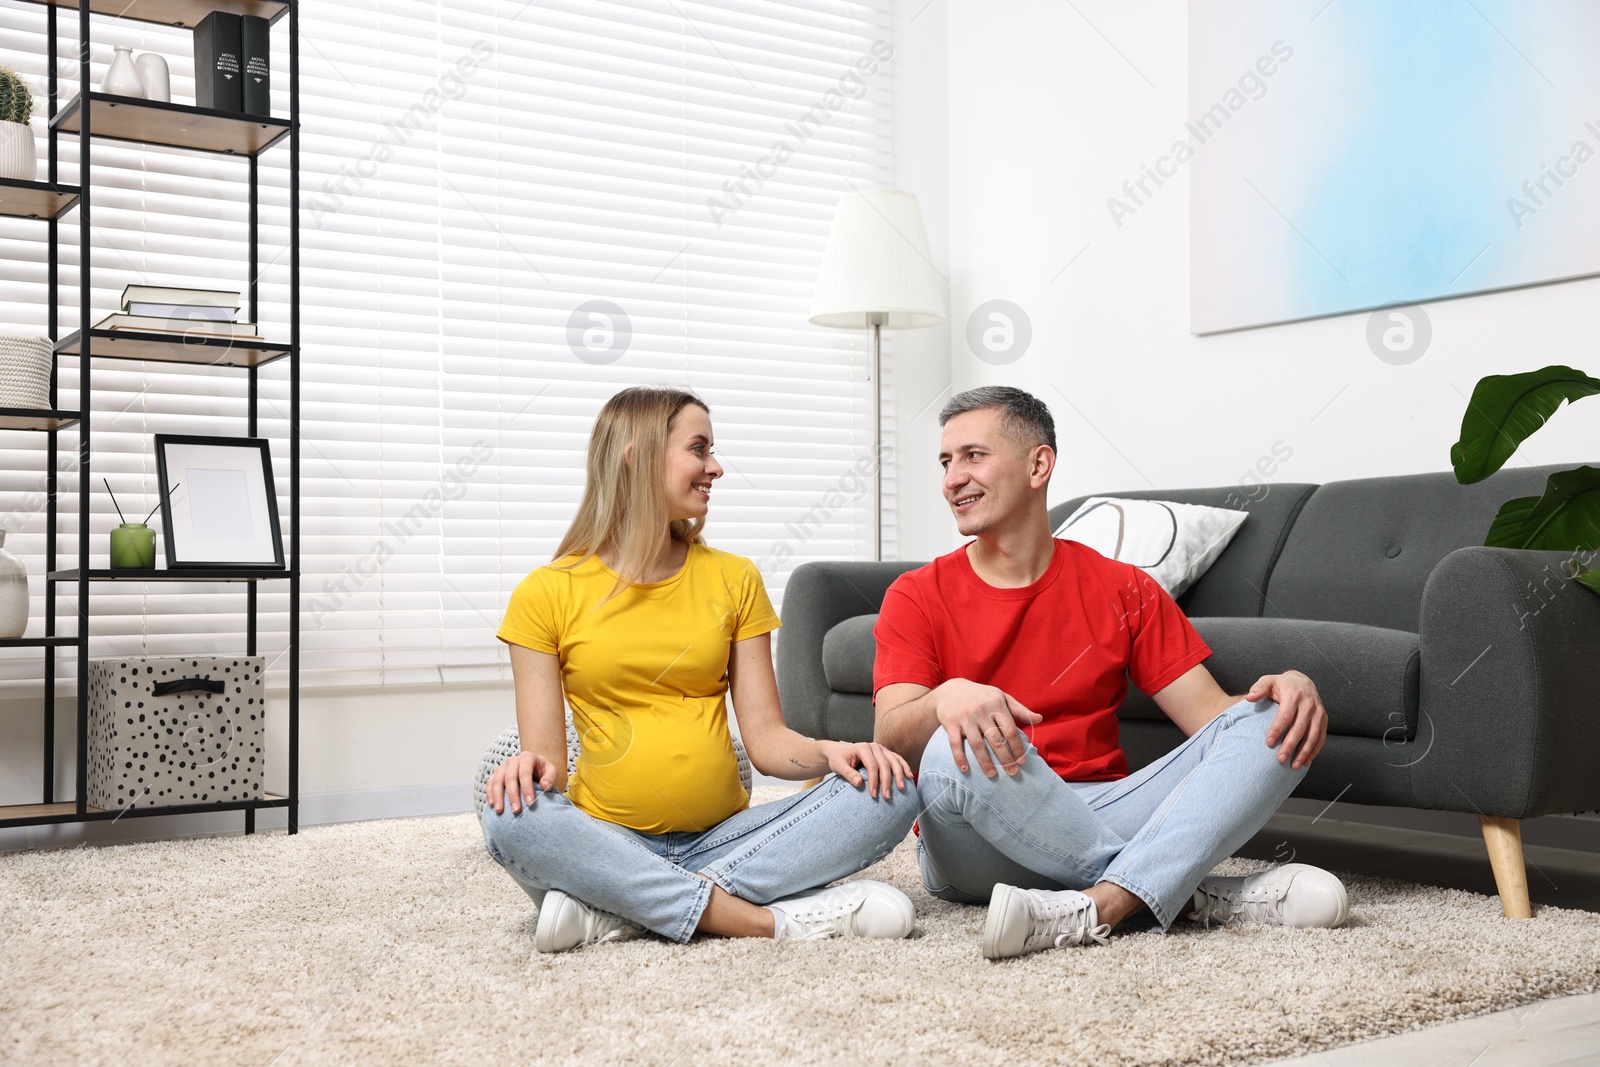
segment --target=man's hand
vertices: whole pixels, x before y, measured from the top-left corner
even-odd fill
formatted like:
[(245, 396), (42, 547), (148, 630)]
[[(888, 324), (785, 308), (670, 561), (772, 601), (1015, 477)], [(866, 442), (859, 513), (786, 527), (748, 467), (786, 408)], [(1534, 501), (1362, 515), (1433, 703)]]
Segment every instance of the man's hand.
[(523, 802), (529, 809), (535, 804), (535, 782), (539, 791), (550, 791), (555, 784), (557, 769), (549, 760), (530, 752), (523, 752), (504, 761), (491, 775), (486, 784), (486, 801), (497, 814), (503, 814), (507, 800), (514, 815), (522, 809), (518, 800), (519, 792)]
[(1302, 672), (1291, 670), (1281, 674), (1263, 676), (1251, 688), (1244, 698), (1253, 702), (1269, 697), (1279, 703), (1279, 711), (1267, 734), (1266, 741), (1268, 745), (1282, 744), (1277, 754), (1278, 762), (1283, 763), (1293, 755), (1292, 769), (1298, 770), (1309, 765), (1325, 744), (1327, 735), (1327, 714), (1314, 683)]
[(1027, 742), (1017, 729), (1018, 721), (1031, 725), (1043, 721), (1043, 717), (1027, 708), (998, 688), (958, 678), (947, 680), (938, 688), (937, 719), (946, 729), (955, 764), (963, 772), (969, 771), (963, 743), (969, 744), (985, 776), (996, 777), (995, 761), (1010, 775), (1016, 774), (1026, 753)]

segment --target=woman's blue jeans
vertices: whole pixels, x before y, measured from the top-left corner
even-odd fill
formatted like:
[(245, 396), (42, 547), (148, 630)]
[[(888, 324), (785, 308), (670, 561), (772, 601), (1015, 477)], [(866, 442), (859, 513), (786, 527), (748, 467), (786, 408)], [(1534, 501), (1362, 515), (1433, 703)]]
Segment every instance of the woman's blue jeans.
[(693, 935), (714, 885), (743, 900), (762, 905), (858, 872), (887, 855), (906, 835), (917, 815), (917, 791), (909, 786), (882, 800), (830, 773), (820, 784), (788, 797), (739, 812), (709, 830), (646, 834), (580, 812), (561, 792), (538, 792), (535, 804), (513, 815), (509, 804), (498, 814), (486, 803), (480, 820), (488, 852), (539, 905), (548, 890), (560, 890), (591, 906), (620, 915), (677, 942), (686, 942)]
[(937, 729), (923, 754), (918, 778), (922, 806), (918, 859), (926, 889), (943, 900), (986, 904), (997, 881), (1026, 888), (1083, 890), (1101, 881), (1115, 883), (1142, 899), (1165, 931), (1183, 912), (1202, 878), (1261, 828), (1307, 773), (1277, 762), (1277, 750), (1264, 740), (1279, 707), (1275, 700), (1235, 703), (1165, 756), (1123, 779), (1106, 782), (1062, 781), (1030, 744), (1019, 773), (988, 779), (969, 757), (970, 772), (957, 770), (944, 728)]

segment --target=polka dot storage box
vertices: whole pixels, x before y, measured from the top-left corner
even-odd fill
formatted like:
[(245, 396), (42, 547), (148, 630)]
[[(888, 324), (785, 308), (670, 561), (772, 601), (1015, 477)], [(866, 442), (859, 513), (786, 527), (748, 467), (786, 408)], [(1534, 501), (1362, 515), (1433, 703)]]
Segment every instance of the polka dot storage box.
[(89, 668), (90, 707), (87, 797), (89, 805), (109, 810), (257, 799), (262, 795), (264, 718), (263, 657), (200, 656), (196, 657), (136, 657), (90, 660)]

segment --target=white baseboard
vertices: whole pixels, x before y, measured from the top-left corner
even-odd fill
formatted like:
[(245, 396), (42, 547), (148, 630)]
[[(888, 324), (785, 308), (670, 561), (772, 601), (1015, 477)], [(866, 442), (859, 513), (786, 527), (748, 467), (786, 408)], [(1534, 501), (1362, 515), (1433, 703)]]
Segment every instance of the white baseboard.
[[(184, 815), (148, 816), (82, 823), (65, 823), (0, 829), (0, 852), (28, 849), (69, 848), (84, 845), (106, 845), (175, 838), (243, 833), (244, 813), (236, 811)], [(306, 794), (300, 798), (299, 823), (301, 827), (359, 821), (463, 813), (473, 810), (473, 786), (469, 780), (452, 783)], [(257, 812), (256, 830), (283, 831), (288, 818), (284, 809), (262, 809)]]

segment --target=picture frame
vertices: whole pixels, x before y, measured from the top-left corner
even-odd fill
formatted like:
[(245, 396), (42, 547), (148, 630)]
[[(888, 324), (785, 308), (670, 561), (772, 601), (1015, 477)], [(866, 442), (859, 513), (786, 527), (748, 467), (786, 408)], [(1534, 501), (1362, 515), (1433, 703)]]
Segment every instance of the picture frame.
[(266, 439), (163, 434), (156, 434), (155, 441), (163, 539), (168, 569), (200, 568), (252, 570), (284, 568), (284, 556), (269, 446)]

